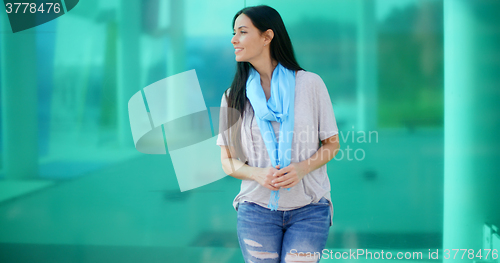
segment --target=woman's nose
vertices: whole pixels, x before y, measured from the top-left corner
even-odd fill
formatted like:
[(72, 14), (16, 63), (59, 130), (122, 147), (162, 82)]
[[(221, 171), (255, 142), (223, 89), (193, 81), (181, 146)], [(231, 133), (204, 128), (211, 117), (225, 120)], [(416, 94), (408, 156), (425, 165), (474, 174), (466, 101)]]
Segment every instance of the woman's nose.
[(237, 44), (237, 37), (238, 36), (234, 35), (231, 40), (231, 43), (235, 44), (236, 42)]

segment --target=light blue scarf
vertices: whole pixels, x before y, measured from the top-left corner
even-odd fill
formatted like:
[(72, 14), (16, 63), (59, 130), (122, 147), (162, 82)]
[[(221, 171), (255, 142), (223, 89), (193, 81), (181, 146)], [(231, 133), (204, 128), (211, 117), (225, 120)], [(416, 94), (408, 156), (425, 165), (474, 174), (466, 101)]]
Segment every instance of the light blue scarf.
[[(272, 74), (270, 89), (271, 93), (270, 99), (266, 102), (266, 97), (261, 85), (260, 74), (251, 66), (246, 85), (246, 95), (253, 107), (258, 125), (272, 163), (273, 167), (280, 165), (280, 169), (287, 167), (291, 161), (291, 150), (294, 127), (295, 78), (295, 71), (287, 69), (278, 63)], [(276, 211), (278, 207), (279, 191), (272, 191), (268, 207), (272, 210)], [(280, 123), (279, 142), (276, 142), (276, 137), (272, 126), (271, 121), (275, 121)]]

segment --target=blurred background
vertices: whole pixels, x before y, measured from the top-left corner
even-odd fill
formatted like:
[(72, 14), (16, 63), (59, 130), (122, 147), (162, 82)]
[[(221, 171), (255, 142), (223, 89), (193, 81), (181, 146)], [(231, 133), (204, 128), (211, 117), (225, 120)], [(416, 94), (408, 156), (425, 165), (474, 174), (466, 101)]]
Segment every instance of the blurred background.
[[(145, 155), (134, 149), (126, 105), (132, 95), (155, 81), (195, 68), (207, 107), (219, 107), (222, 94), (230, 85), (235, 72), (232, 20), (235, 13), (245, 6), (265, 4), (275, 8), (282, 16), (292, 41), (299, 64), (305, 69), (321, 76), (329, 91), (340, 133), (341, 152), (327, 164), (335, 213), (326, 248), (337, 252), (360, 248), (376, 251), (422, 251), (424, 259), (417, 261), (442, 261), (444, 249), (488, 249), (500, 247), (496, 225), (500, 226), (499, 194), (500, 178), (500, 102), (500, 2), (496, 0), (342, 0), (284, 1), (224, 0), (215, 2), (203, 0), (82, 0), (69, 12), (53, 21), (13, 34), (6, 14), (1, 10), (0, 167), (0, 262), (243, 262), (236, 235), (236, 212), (231, 204), (242, 182), (229, 176), (194, 190), (180, 192), (169, 155)], [(426, 259), (429, 250), (439, 252), (439, 260)]]

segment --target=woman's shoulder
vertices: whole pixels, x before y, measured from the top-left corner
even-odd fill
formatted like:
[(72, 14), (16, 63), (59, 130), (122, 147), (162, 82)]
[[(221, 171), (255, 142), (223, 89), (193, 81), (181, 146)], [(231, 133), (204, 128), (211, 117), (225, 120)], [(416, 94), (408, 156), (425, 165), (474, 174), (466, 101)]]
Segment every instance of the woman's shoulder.
[(313, 72), (303, 70), (299, 70), (297, 73), (296, 77), (296, 81), (298, 85), (303, 86), (301, 85), (308, 86), (312, 85), (315, 86), (320, 86), (324, 85), (324, 83), (321, 77), (317, 74)]

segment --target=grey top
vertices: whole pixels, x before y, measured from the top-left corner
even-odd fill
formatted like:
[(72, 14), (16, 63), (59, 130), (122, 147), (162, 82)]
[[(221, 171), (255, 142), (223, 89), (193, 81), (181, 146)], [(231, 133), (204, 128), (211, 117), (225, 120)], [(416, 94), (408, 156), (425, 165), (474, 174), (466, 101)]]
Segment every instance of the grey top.
[[(338, 134), (338, 130), (329, 94), (326, 86), (320, 76), (314, 73), (301, 70), (296, 73), (294, 132), (292, 142), (291, 162), (299, 162), (310, 158), (320, 147), (320, 141)], [(280, 189), (280, 198), (278, 204), (278, 210), (284, 211), (296, 209), (312, 203), (317, 203), (323, 196), (329, 201), (332, 217), (331, 226), (333, 222), (333, 207), (330, 193), (331, 189), (326, 164), (304, 176), (299, 183), (288, 190)], [(243, 151), (249, 166), (264, 168), (272, 166), (266, 147), (255, 118), (251, 105), (247, 99), (245, 114), (242, 119), (241, 140)], [(251, 180), (242, 180), (240, 193), (233, 200), (233, 206), (237, 210), (238, 204), (245, 201), (254, 203), (267, 208), (270, 197), (272, 191)], [(279, 137), (279, 123), (272, 121), (277, 141)], [(216, 145), (226, 145), (220, 133)], [(224, 94), (221, 103), (221, 108), (228, 106)]]

